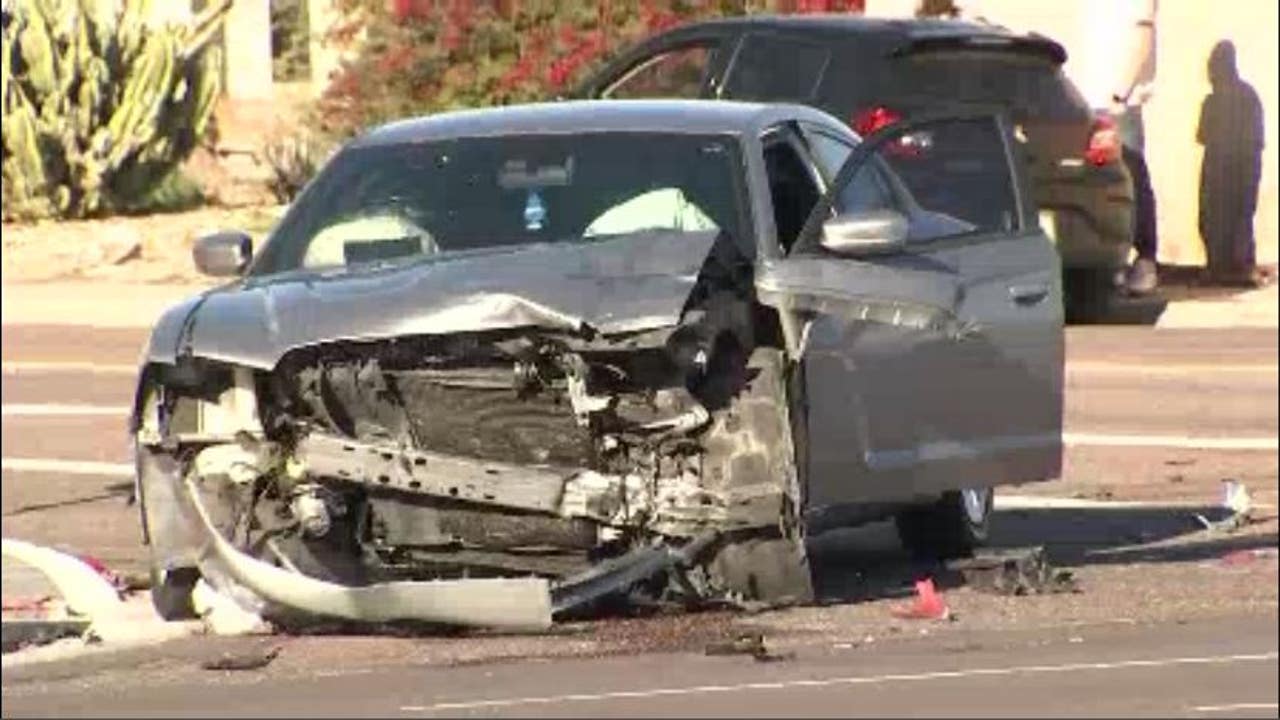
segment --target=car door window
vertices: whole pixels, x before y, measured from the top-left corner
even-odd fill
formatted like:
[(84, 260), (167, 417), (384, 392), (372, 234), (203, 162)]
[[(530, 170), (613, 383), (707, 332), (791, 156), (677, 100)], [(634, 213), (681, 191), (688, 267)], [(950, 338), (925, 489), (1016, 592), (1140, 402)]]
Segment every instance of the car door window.
[[(971, 226), (970, 232), (1001, 233), (1018, 229), (1021, 224), (1015, 186), (1003, 129), (994, 116), (976, 119), (954, 119), (935, 122), (904, 134), (881, 147), (877, 155), (918, 205), (932, 217), (954, 219)], [(922, 239), (929, 239), (959, 225), (943, 223), (926, 232), (923, 227), (916, 231)]]
[(602, 93), (602, 97), (616, 99), (669, 98), (698, 98), (701, 94), (703, 84), (714, 53), (715, 45), (711, 43), (684, 46), (652, 56), (632, 67), (621, 78)]
[[(897, 205), (880, 163), (873, 160), (841, 190), (839, 206), (846, 211), (864, 211), (894, 209)], [(806, 127), (805, 136), (814, 160), (829, 183), (834, 181), (836, 175), (852, 153), (853, 145), (828, 133)]]
[(944, 119), (905, 128), (882, 139), (871, 154), (855, 153), (841, 170), (830, 200), (835, 215), (854, 214), (877, 208), (867, 189), (878, 176), (889, 187), (899, 209), (909, 220), (908, 240), (919, 242), (972, 233), (1005, 233), (1021, 229), (1021, 215), (1003, 128), (995, 117)]
[(733, 60), (721, 97), (744, 100), (767, 101), (807, 101), (813, 97), (828, 63), (830, 53), (825, 47), (813, 43), (775, 35), (750, 34), (746, 36)]
[(779, 247), (784, 255), (789, 253), (806, 221), (821, 196), (821, 191), (810, 164), (801, 153), (795, 140), (787, 133), (777, 132), (765, 140), (764, 157)]

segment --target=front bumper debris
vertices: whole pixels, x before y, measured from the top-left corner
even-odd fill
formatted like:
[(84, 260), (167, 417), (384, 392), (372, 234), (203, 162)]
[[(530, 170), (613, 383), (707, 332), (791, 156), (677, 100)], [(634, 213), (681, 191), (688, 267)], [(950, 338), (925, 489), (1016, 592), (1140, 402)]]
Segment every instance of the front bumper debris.
[(478, 579), (423, 582), (401, 581), (354, 587), (323, 581), (271, 565), (240, 552), (217, 531), (192, 479), (184, 480), (186, 497), (200, 520), (206, 541), (201, 553), (202, 560), (213, 559), (220, 563), (230, 577), (270, 603), (319, 616), (359, 622), (418, 621), (454, 625), (528, 630), (543, 629), (551, 625), (552, 603), (548, 580), (533, 578), (507, 579)]

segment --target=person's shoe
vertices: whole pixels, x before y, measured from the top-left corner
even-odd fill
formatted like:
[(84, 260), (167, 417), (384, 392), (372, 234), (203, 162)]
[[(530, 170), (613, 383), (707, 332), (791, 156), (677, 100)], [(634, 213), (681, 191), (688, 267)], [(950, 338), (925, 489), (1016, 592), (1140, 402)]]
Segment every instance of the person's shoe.
[(1154, 291), (1158, 284), (1158, 270), (1155, 261), (1144, 258), (1139, 258), (1130, 269), (1127, 275), (1125, 285), (1127, 292), (1136, 295), (1145, 295)]

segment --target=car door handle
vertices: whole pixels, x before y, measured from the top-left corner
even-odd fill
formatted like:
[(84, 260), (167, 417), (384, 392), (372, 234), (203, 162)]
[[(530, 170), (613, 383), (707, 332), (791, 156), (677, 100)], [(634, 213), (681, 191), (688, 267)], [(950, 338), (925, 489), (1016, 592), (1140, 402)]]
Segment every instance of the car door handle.
[(1045, 284), (1033, 284), (1031, 285), (1018, 285), (1009, 287), (1009, 294), (1013, 302), (1021, 306), (1037, 305), (1048, 297), (1050, 290), (1049, 286)]

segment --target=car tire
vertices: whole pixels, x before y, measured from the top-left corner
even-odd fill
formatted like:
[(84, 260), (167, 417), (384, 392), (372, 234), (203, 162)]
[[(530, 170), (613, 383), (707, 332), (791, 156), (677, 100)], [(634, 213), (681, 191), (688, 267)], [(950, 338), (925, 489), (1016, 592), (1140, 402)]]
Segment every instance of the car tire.
[(193, 602), (193, 591), (201, 576), (199, 570), (193, 567), (181, 567), (168, 570), (162, 570), (153, 567), (150, 572), (151, 584), (150, 592), (153, 605), (158, 615), (165, 621), (175, 621), (195, 619), (197, 615)]
[(1104, 320), (1111, 312), (1118, 293), (1114, 277), (1116, 270), (1102, 268), (1074, 268), (1063, 271), (1063, 296), (1065, 321), (1069, 323), (1095, 323)]
[(896, 528), (902, 545), (918, 559), (937, 560), (953, 559), (971, 556), (974, 550), (987, 542), (994, 495), (992, 488), (978, 488), (946, 493), (933, 504), (914, 506), (898, 513), (895, 519)]
[(752, 538), (728, 543), (720, 549), (709, 565), (711, 575), (718, 589), (743, 600), (775, 607), (809, 604), (813, 602), (815, 595), (812, 574), (803, 539), (782, 537), (778, 538)]

